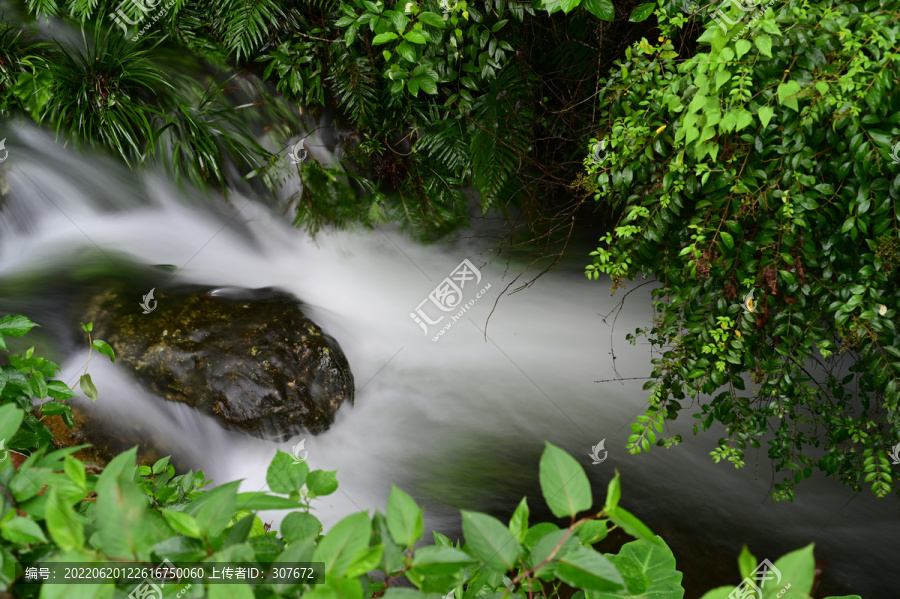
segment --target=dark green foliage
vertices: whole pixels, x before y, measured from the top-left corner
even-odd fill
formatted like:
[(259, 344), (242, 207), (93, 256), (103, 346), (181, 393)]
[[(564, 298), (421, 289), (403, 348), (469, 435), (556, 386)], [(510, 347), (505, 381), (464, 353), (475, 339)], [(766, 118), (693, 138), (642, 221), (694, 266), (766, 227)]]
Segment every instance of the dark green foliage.
[[(896, 92), (900, 69), (891, 40), (900, 34), (896, 17), (900, 4), (892, 1), (860, 8), (854, 4), (790, 2), (757, 18), (749, 30), (741, 34), (752, 14), (725, 33), (715, 21), (708, 21), (697, 55), (681, 62), (671, 41), (635, 45), (614, 74), (605, 101), (604, 143), (597, 164), (587, 160), (598, 189), (597, 197), (617, 209), (620, 225), (603, 239), (587, 275), (611, 274), (615, 286), (642, 273), (657, 278), (654, 326), (641, 330), (663, 353), (654, 363), (650, 409), (632, 426), (631, 451), (645, 451), (692, 397), (700, 405), (695, 432), (721, 422), (728, 432), (711, 456), (742, 466), (747, 446), (756, 447), (767, 437), (769, 456), (786, 477), (775, 485), (774, 498), (792, 499), (794, 486), (818, 469), (857, 489), (868, 482), (878, 497), (898, 489), (887, 454), (900, 442), (900, 340), (896, 327), (900, 292), (900, 229), (896, 218), (900, 189), (900, 165), (890, 157), (900, 149), (900, 95)], [(674, 4), (658, 12), (664, 36), (675, 37), (686, 18)], [(753, 291), (752, 310), (740, 306)], [(670, 436), (657, 442), (669, 445), (680, 440)], [(743, 18), (736, 5), (732, 20)]]
[[(578, 0), (544, 6), (554, 17), (521, 3), (498, 0), (474, 4), (428, 0), (422, 4), (324, 0), (302, 4), (276, 0), (154, 3), (71, 0), (38, 4), (26, 1), (20, 8), (37, 17), (57, 15), (95, 40), (78, 49), (60, 47), (27, 55), (3, 73), (0, 90), (19, 84), (19, 95), (0, 94), (6, 112), (27, 111), (36, 121), (54, 125), (73, 143), (105, 147), (134, 167), (157, 160), (181, 178), (226, 190), (254, 177), (271, 192), (278, 188), (283, 157), (267, 153), (257, 141), (261, 113), (277, 147), (285, 147), (287, 138), (302, 134), (297, 112), (285, 115), (284, 104), (261, 91), (239, 97), (229, 92), (228, 75), (208, 75), (242, 69), (238, 78), (249, 83), (260, 75), (306, 114), (337, 107), (338, 123), (352, 130), (351, 142), (343, 144), (344, 163), (326, 177), (339, 179), (350, 173), (359, 180), (352, 192), (298, 202), (297, 223), (313, 230), (334, 217), (342, 224), (398, 221), (424, 237), (436, 236), (468, 222), (467, 204), (474, 199), (482, 213), (540, 197), (549, 199), (546, 206), (530, 206), (535, 217), (568, 220), (587, 195), (572, 203), (569, 182), (576, 177), (581, 153), (595, 125), (592, 119), (603, 45), (593, 40), (611, 30), (612, 4), (591, 0), (580, 10)], [(467, 196), (460, 191), (471, 185), (476, 193)], [(433, 138), (452, 131), (454, 139)]]

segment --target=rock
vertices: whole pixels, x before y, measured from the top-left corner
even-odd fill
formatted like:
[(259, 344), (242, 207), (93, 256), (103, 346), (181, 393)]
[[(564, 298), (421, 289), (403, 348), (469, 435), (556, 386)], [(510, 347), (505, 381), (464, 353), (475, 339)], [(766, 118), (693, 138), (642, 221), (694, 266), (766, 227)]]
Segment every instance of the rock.
[(90, 306), (79, 315), (82, 321), (94, 323), (93, 336), (106, 341), (116, 350), (117, 362), (126, 365), (143, 385), (166, 400), (184, 403), (215, 417), (225, 426), (265, 439), (283, 441), (305, 430), (315, 434), (326, 431), (334, 421), (336, 411), (346, 401), (353, 402), (354, 382), (346, 359), (337, 342), (303, 314), (298, 298), (277, 289), (212, 288), (195, 286), (155, 290), (153, 298), (145, 299), (145, 310), (138, 305), (147, 290), (136, 293), (119, 285), (91, 299)]

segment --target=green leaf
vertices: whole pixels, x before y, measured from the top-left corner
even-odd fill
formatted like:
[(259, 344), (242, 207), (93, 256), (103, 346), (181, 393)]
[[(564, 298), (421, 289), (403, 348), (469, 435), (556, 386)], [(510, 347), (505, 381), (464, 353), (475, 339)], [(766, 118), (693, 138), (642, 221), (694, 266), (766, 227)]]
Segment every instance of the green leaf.
[(390, 32), (385, 32), (375, 36), (372, 42), (373, 45), (379, 45), (387, 43), (396, 39), (399, 37), (396, 33)]
[(329, 495), (335, 492), (338, 487), (338, 483), (335, 471), (316, 470), (309, 473), (306, 479), (306, 485), (309, 491), (316, 497)]
[(622, 576), (610, 560), (592, 549), (583, 546), (579, 546), (556, 560), (559, 564), (555, 571), (559, 579), (573, 587), (595, 591), (617, 591), (626, 587)]
[(774, 114), (774, 109), (769, 106), (762, 106), (757, 110), (757, 115), (763, 127), (766, 128), (771, 120), (771, 119)]
[(102, 354), (107, 356), (110, 358), (111, 362), (115, 362), (115, 354), (113, 348), (106, 342), (102, 340), (96, 339), (92, 343), (92, 347)]
[(281, 526), (281, 534), (285, 541), (289, 543), (294, 543), (302, 539), (309, 538), (315, 538), (322, 530), (322, 524), (315, 516), (309, 513), (297, 511), (288, 514), (283, 520)]
[(106, 557), (128, 559), (149, 560), (152, 545), (156, 542), (157, 531), (152, 518), (160, 518), (155, 513), (151, 515), (145, 495), (137, 485), (123, 476), (118, 476), (98, 497), (95, 503), (97, 541), (93, 541)]
[(656, 6), (656, 1), (638, 5), (633, 11), (629, 19), (630, 22), (642, 22), (651, 16)]
[(241, 481), (233, 481), (219, 486), (201, 495), (184, 510), (195, 517), (202, 533), (207, 537), (214, 537), (221, 533), (231, 521), (233, 515), (237, 509), (237, 491)]
[(446, 24), (442, 17), (437, 14), (432, 12), (424, 11), (418, 15), (418, 19), (426, 24), (443, 29), (446, 28)]
[(305, 460), (297, 462), (292, 456), (277, 449), (275, 456), (267, 469), (266, 481), (271, 491), (281, 494), (288, 494), (300, 490), (306, 481), (309, 472), (309, 468)]
[(499, 572), (506, 572), (516, 567), (516, 561), (522, 550), (520, 545), (508, 528), (494, 517), (476, 512), (462, 511), (462, 525), (465, 538), (471, 551), (487, 568)]
[(772, 39), (769, 35), (763, 34), (759, 34), (754, 37), (754, 42), (760, 53), (772, 59), (771, 47), (772, 49)]
[(37, 325), (25, 316), (11, 314), (0, 318), (0, 338), (5, 336), (14, 337), (20, 337), (24, 335), (30, 330)]
[(626, 532), (632, 536), (659, 545), (664, 545), (663, 541), (652, 533), (649, 528), (645, 525), (632, 514), (623, 508), (617, 507), (613, 510), (608, 510), (610, 520), (620, 527)]
[(79, 488), (86, 492), (87, 491), (86, 476), (86, 471), (83, 463), (69, 455), (64, 455), (64, 470), (67, 475)]
[(523, 497), (512, 516), (509, 525), (509, 529), (518, 542), (523, 543), (528, 530), (528, 524), (530, 512), (527, 503), (527, 498)]
[[(602, 20), (609, 21), (614, 20), (615, 14), (614, 6), (610, 0), (581, 0), (581, 5), (592, 14)], [(566, 14), (579, 3), (575, 1), (574, 6), (568, 10), (563, 9)]]
[(731, 234), (721, 230), (720, 235), (724, 244), (728, 249), (732, 249), (734, 246), (734, 240)]
[(392, 484), (392, 489), (388, 500), (386, 513), (387, 525), (391, 536), (395, 542), (404, 546), (411, 547), (424, 535), (423, 511), (410, 496)]
[(381, 561), (384, 549), (384, 545), (381, 544), (373, 546), (365, 547), (357, 551), (353, 559), (344, 574), (345, 578), (356, 578), (364, 575), (377, 568)]
[(748, 546), (744, 545), (738, 559), (739, 571), (742, 579), (749, 577), (756, 567), (759, 561), (749, 552)]
[(314, 553), (312, 561), (325, 562), (325, 572), (338, 577), (343, 575), (347, 568), (352, 562), (358, 551), (367, 547), (371, 531), (371, 521), (366, 513), (360, 512), (346, 517), (339, 522), (322, 538)]
[(621, 489), (620, 476), (618, 471), (616, 468), (615, 474), (608, 486), (605, 507), (607, 511), (616, 509), (621, 496)]
[(589, 481), (583, 469), (573, 457), (563, 450), (547, 442), (540, 461), (540, 483), (543, 495), (552, 513), (559, 518), (569, 516), (574, 519), (577, 513), (592, 508), (592, 499)]
[(736, 58), (740, 59), (744, 55), (751, 49), (752, 45), (750, 41), (743, 39), (741, 39), (736, 42), (735, 47)]
[(402, 36), (407, 40), (413, 43), (420, 44), (426, 44), (428, 40), (423, 34), (416, 30), (412, 30), (406, 33)]
[[(623, 576), (628, 591), (626, 597), (635, 599), (654, 598), (680, 598), (685, 595), (681, 584), (683, 576), (676, 568), (676, 560), (670, 549), (664, 543), (654, 544), (641, 540), (624, 544), (617, 555), (605, 554)], [(623, 599), (622, 594), (600, 593), (594, 599)], [(733, 585), (728, 592), (734, 591)]]
[(4, 447), (8, 448), (8, 442), (11, 440), (21, 424), (25, 415), (24, 411), (11, 403), (6, 403), (0, 406), (0, 440), (6, 442)]
[(413, 572), (420, 575), (447, 576), (455, 574), (475, 561), (471, 556), (457, 549), (451, 547), (425, 546), (415, 551), (412, 567)]
[(51, 487), (45, 509), (45, 519), (50, 536), (59, 547), (65, 551), (83, 549), (85, 540), (81, 518), (77, 515), (72, 507), (60, 497), (56, 487)]
[(246, 492), (237, 494), (237, 510), (273, 510), (296, 509), (306, 507), (303, 503), (294, 499), (272, 495), (260, 492)]
[(437, 86), (433, 79), (426, 75), (422, 75), (424, 76), (417, 77), (416, 80), (422, 90), (431, 95), (437, 95)]
[(177, 532), (192, 538), (199, 539), (203, 537), (198, 524), (194, 517), (182, 511), (178, 511), (167, 509), (162, 509), (161, 512), (168, 524)]
[(96, 402), (98, 398), (98, 391), (96, 387), (92, 382), (90, 374), (85, 374), (81, 376), (79, 383), (82, 392), (93, 401)]
[(24, 545), (36, 543), (46, 543), (47, 539), (39, 525), (33, 520), (24, 517), (14, 516), (14, 517), (0, 524), (0, 536), (9, 541), (15, 544), (20, 544)]
[[(815, 559), (813, 549), (815, 544), (811, 544), (805, 547), (787, 554), (776, 560), (774, 567), (779, 570), (785, 583), (789, 582), (791, 587), (786, 594), (782, 595), (781, 599), (805, 599), (809, 596), (815, 577)], [(770, 590), (767, 585), (765, 591)]]
[(780, 104), (787, 106), (796, 111), (799, 111), (796, 95), (802, 90), (798, 82), (792, 80), (788, 82), (779, 84), (777, 91), (778, 100)]

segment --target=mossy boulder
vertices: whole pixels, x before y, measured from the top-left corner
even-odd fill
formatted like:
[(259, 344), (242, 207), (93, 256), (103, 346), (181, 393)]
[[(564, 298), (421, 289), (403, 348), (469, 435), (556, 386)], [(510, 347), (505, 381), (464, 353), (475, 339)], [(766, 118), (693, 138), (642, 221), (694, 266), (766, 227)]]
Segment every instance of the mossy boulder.
[(148, 314), (138, 303), (148, 290), (139, 293), (117, 286), (91, 299), (89, 307), (78, 316), (85, 322), (94, 322), (93, 337), (106, 340), (116, 350), (117, 362), (125, 365), (146, 388), (167, 400), (187, 404), (215, 417), (223, 426), (269, 440), (284, 441), (304, 430), (316, 434), (329, 429), (341, 404), (353, 401), (354, 384), (349, 365), (337, 342), (303, 314), (301, 302), (291, 294), (275, 289), (214, 288), (194, 286), (155, 290)]

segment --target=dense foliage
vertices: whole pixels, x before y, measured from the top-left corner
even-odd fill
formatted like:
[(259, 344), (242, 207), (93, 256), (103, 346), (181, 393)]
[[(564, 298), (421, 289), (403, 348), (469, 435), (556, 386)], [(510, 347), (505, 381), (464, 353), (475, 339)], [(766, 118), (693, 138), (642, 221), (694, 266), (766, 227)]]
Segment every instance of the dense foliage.
[[(299, 225), (399, 222), (422, 234), (439, 234), (466, 222), (472, 190), (482, 212), (514, 206), (525, 208), (528, 223), (569, 224), (569, 215), (590, 196), (573, 199), (569, 188), (579, 175), (582, 154), (594, 128), (601, 70), (635, 26), (618, 15), (610, 0), (550, 0), (533, 4), (507, 0), (399, 2), (389, 6), (379, 0), (318, 0), (304, 4), (282, 0), (202, 2), (131, 0), (16, 0), (4, 16), (11, 23), (0, 31), (0, 113), (28, 115), (74, 143), (104, 147), (134, 167), (160, 162), (177, 175), (226, 190), (245, 181), (259, 181), (258, 189), (276, 190), (288, 167), (301, 170), (305, 186), (293, 199)], [(340, 163), (314, 159), (292, 166), (285, 155), (289, 138), (303, 134), (294, 103), (306, 114), (338, 109)], [(255, 141), (264, 128), (272, 135), (266, 147)], [(42, 19), (53, 20), (52, 39), (40, 26)], [(82, 30), (81, 41), (71, 41), (67, 26)], [(268, 93), (274, 86), (282, 99)]]
[[(789, 473), (775, 489), (774, 497), (792, 499), (794, 486), (817, 468), (858, 489), (867, 482), (878, 497), (900, 489), (887, 455), (900, 440), (900, 344), (896, 324), (900, 286), (897, 200), (900, 192), (900, 99), (897, 83), (900, 76), (898, 2), (805, 2), (793, 0), (775, 6), (732, 3), (726, 12), (684, 15), (668, 4), (655, 10), (662, 35), (657, 43), (641, 40), (619, 64), (603, 101), (605, 117), (595, 157), (588, 161), (596, 186), (596, 199), (616, 207), (619, 225), (602, 239), (586, 275), (611, 274), (615, 287), (641, 273), (656, 278), (653, 327), (637, 330), (663, 351), (654, 363), (649, 410), (634, 425), (629, 447), (634, 453), (681, 439), (656, 436), (692, 400), (701, 430), (721, 422), (728, 432), (711, 456), (743, 466), (746, 448), (766, 442), (776, 469)], [(673, 49), (688, 28), (703, 25), (697, 54), (682, 61)], [(747, 374), (753, 383), (752, 393), (743, 393)]]

